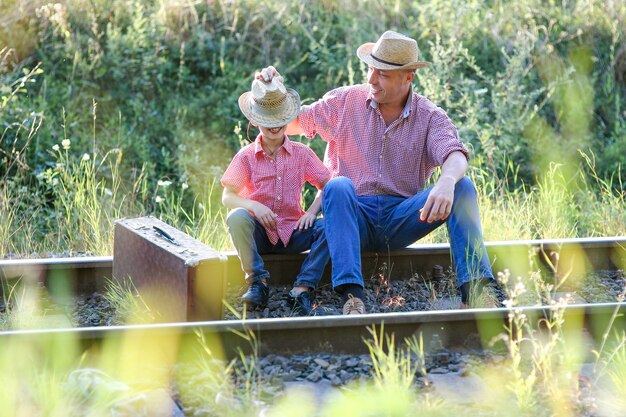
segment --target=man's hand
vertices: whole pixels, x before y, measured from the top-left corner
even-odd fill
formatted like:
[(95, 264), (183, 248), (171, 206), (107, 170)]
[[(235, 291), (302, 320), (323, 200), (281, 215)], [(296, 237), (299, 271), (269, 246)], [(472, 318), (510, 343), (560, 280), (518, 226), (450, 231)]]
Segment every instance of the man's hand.
[(273, 66), (268, 66), (255, 74), (255, 79), (257, 79), (261, 80), (265, 82), (269, 82), (274, 78), (278, 77), (280, 82), (284, 82), (283, 78)]
[(431, 191), (424, 206), (419, 212), (420, 221), (426, 221), (429, 223), (447, 219), (450, 214), (454, 197), (454, 192), (456, 181), (454, 177), (446, 175), (439, 178), (437, 182)]
[(308, 212), (304, 212), (306, 213), (301, 217), (298, 220), (294, 228), (294, 230), (299, 230), (301, 231), (313, 226), (316, 216)]
[(258, 203), (254, 205), (253, 212), (257, 220), (265, 227), (269, 229), (276, 229), (276, 218), (279, 217), (266, 206), (261, 203), (255, 202)]

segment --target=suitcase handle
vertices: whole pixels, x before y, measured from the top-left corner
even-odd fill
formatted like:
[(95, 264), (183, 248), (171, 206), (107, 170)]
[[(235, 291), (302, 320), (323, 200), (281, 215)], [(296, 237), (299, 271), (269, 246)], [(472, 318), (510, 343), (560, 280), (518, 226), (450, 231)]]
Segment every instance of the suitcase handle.
[(175, 245), (179, 245), (179, 244), (171, 235), (161, 228), (157, 226), (152, 226), (153, 230), (154, 230), (158, 233), (157, 234), (171, 243)]

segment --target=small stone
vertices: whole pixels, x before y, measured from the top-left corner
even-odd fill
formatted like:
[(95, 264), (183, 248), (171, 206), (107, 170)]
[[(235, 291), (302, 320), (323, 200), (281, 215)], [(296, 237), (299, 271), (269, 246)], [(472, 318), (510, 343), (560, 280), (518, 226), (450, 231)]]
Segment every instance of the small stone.
[(324, 369), (328, 368), (330, 364), (325, 360), (320, 358), (315, 358), (314, 361), (316, 363), (322, 368)]
[(306, 377), (306, 381), (307, 380), (311, 382), (317, 382), (321, 380), (322, 378), (322, 373), (319, 369), (317, 370), (316, 370)]
[(337, 376), (332, 376), (334, 377), (330, 378), (331, 385), (337, 387), (335, 386), (339, 386), (343, 384), (342, 380)]
[(359, 364), (359, 360), (356, 358), (350, 358), (345, 362), (345, 366), (348, 367), (354, 367), (358, 365)]
[(344, 370), (341, 370), (338, 376), (344, 384), (348, 382), (353, 378), (353, 374), (350, 373)]
[(449, 364), (448, 367), (449, 371), (452, 372), (459, 372), (461, 368), (459, 365), (455, 364)]
[(301, 377), (301, 373), (290, 370), (288, 373), (282, 375), (283, 382), (284, 381), (286, 382), (295, 381), (300, 375)]

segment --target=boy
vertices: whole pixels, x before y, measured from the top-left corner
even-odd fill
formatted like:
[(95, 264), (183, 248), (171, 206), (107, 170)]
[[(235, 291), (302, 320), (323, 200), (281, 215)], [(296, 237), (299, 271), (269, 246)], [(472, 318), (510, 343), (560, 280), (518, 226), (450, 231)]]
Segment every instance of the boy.
[(315, 288), (329, 259), (322, 219), (315, 219), (321, 205), (321, 191), (306, 212), (302, 211), (301, 196), (304, 183), (308, 182), (321, 190), (330, 177), (330, 173), (313, 151), (305, 145), (297, 142), (291, 142), (285, 133), (286, 127), (300, 113), (300, 99), (297, 91), (285, 88), (280, 76), (269, 82), (254, 79), (251, 91), (240, 95), (239, 107), (251, 124), (259, 127), (260, 133), (254, 142), (242, 148), (235, 156), (221, 179), (224, 189), (222, 199), (223, 204), (233, 210), (228, 214), (227, 223), (232, 240), (241, 262), (248, 288), (242, 297), (243, 303), (252, 308), (264, 306), (269, 298), (269, 274), (260, 255), (268, 253), (299, 253), (310, 249), (289, 295), (294, 315), (306, 316), (319, 313), (313, 310), (310, 290)]

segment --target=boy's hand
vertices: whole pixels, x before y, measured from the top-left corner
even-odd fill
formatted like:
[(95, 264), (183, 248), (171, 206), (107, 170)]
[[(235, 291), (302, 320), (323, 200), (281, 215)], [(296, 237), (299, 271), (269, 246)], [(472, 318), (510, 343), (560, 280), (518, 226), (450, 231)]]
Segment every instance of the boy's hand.
[(276, 218), (279, 217), (266, 206), (260, 203), (256, 203), (253, 209), (253, 212), (258, 221), (265, 227), (271, 229), (276, 229)]
[(301, 231), (308, 228), (313, 226), (314, 222), (315, 222), (316, 216), (310, 213), (306, 212), (305, 213), (300, 219), (299, 218), (294, 228), (294, 230), (299, 230)]

